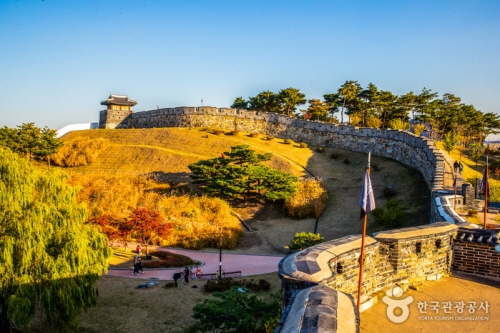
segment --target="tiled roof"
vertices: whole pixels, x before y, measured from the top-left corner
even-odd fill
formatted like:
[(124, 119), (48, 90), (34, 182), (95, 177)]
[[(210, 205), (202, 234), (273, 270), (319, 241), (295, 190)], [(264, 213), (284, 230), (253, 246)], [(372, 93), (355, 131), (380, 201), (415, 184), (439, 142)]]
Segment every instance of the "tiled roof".
[(110, 94), (109, 98), (106, 100), (101, 102), (100, 104), (103, 105), (116, 105), (133, 106), (137, 104), (137, 101), (133, 100), (131, 100), (125, 95), (118, 95)]
[(460, 228), (457, 234), (456, 240), (464, 242), (473, 242), (483, 244), (494, 245), (499, 244), (500, 235), (499, 234), (499, 230), (470, 229), (466, 228)]

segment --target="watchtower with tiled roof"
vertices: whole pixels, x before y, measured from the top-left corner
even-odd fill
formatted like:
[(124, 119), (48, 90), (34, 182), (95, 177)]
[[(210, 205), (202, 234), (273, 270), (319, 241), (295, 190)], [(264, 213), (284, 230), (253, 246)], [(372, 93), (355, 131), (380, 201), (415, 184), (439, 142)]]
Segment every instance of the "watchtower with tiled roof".
[(137, 101), (129, 99), (127, 95), (118, 95), (110, 94), (108, 99), (99, 103), (102, 105), (107, 105), (107, 110), (100, 111), (99, 128), (105, 128), (109, 129), (120, 128), (128, 128), (128, 119), (133, 112), (131, 107), (136, 105)]

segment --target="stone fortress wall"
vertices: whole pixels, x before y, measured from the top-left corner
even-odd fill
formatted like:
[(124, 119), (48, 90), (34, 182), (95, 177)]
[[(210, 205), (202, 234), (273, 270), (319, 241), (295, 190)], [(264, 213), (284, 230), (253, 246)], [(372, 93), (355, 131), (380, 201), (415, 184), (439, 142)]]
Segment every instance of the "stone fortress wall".
[[(368, 295), (386, 290), (396, 285), (407, 287), (446, 276), (453, 270), (500, 279), (500, 254), (494, 250), (499, 241), (498, 230), (475, 231), (464, 227), (463, 221), (448, 216), (445, 208), (450, 205), (443, 201), (445, 164), (451, 169), (450, 163), (431, 140), (398, 130), (365, 128), (296, 119), (281, 115), (226, 108), (202, 107), (176, 107), (134, 113), (108, 110), (101, 112), (99, 128), (204, 127), (264, 134), (306, 143), (312, 146), (337, 148), (383, 156), (396, 160), (413, 167), (421, 172), (433, 194), (431, 198), (431, 222), (437, 222), (425, 226), (387, 231), (367, 238), (363, 288), (363, 295)], [(283, 315), (275, 332), (318, 332), (322, 329), (329, 332), (359, 332), (359, 313), (354, 304), (352, 296), (357, 294), (360, 248), (360, 235), (355, 235), (329, 241), (288, 256), (280, 262), (279, 273), (282, 283), (282, 303)], [(482, 258), (475, 254), (488, 250), (488, 256)], [(366, 304), (370, 304), (370, 298), (364, 297)]]
[(244, 132), (256, 132), (281, 138), (287, 138), (299, 142), (305, 142), (311, 146), (326, 147), (331, 147), (383, 156), (396, 160), (415, 168), (422, 173), (429, 187), (433, 190), (443, 189), (444, 169), (444, 157), (432, 140), (404, 131), (387, 129), (362, 128), (316, 121), (301, 120), (282, 115), (263, 113), (239, 109), (207, 107), (174, 107), (133, 113), (124, 111), (101, 111), (99, 128), (146, 128), (169, 127), (197, 127), (216, 128), (226, 130), (236, 130)]

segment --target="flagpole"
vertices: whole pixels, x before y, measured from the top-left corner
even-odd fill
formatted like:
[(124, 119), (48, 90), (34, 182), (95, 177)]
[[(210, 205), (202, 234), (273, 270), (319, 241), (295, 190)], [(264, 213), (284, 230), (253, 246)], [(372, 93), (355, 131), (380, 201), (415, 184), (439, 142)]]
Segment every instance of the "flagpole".
[(454, 171), (454, 202), (453, 209), (456, 210), (456, 202), (457, 186), (457, 177)]
[(488, 155), (487, 155), (485, 171), (484, 190), (485, 199), (484, 204), (484, 223), (483, 228), (485, 231), (486, 227), (487, 218), (488, 200), (488, 192), (489, 188), (488, 179)]
[[(360, 305), (362, 289), (362, 279), (363, 275), (364, 257), (365, 237), (366, 231), (367, 217), (368, 213), (365, 213), (363, 217), (362, 233), (361, 246), (361, 251), (359, 261), (359, 273), (358, 282), (357, 303), (357, 307), (358, 311), (360, 309)], [(369, 152), (368, 157), (368, 162), (366, 170), (366, 172), (369, 178), (370, 172), (370, 162), (371, 152)]]

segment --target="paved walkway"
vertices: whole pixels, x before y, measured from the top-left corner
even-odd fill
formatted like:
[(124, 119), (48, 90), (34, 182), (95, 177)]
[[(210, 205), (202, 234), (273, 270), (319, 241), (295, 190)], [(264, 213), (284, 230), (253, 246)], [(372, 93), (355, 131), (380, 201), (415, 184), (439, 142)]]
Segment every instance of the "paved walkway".
[[(241, 271), (242, 276), (249, 276), (274, 272), (278, 272), (278, 265), (283, 256), (267, 255), (255, 255), (233, 254), (227, 254), (222, 251), (222, 269), (226, 272)], [(161, 251), (166, 251), (187, 256), (194, 260), (200, 261), (205, 264), (201, 267), (203, 274), (214, 274), (219, 268), (219, 253), (180, 249), (176, 248), (156, 247), (148, 247), (152, 250)], [(166, 269), (144, 269), (145, 274), (133, 275), (133, 268), (128, 269), (109, 269), (108, 275), (143, 279), (156, 278), (162, 280), (172, 280), (173, 273), (182, 270), (178, 268)], [(132, 247), (128, 247), (132, 251)], [(205, 277), (210, 279), (210, 276)]]

